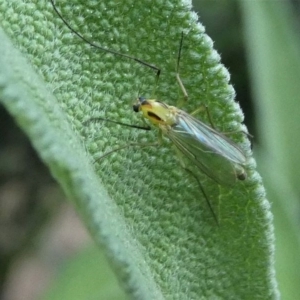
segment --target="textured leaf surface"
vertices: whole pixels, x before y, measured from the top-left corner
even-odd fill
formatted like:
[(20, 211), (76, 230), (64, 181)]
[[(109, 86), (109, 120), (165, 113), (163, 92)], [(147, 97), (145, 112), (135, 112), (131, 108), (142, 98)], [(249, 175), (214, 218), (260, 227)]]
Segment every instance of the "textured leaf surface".
[[(190, 9), (187, 1), (128, 1), (109, 1), (58, 1), (57, 6), (66, 18), (85, 37), (102, 45), (137, 57), (160, 67), (163, 71), (156, 86), (154, 71), (134, 62), (92, 49), (71, 33), (54, 13), (50, 3), (43, 1), (8, 1), (0, 4), (2, 33), (0, 85), (2, 101), (30, 137), (34, 145), (57, 179), (71, 197), (97, 242), (103, 244), (127, 290), (137, 299), (267, 299), (276, 296), (273, 269), (273, 236), (271, 224), (272, 219), (259, 175), (254, 171), (254, 162), (250, 159), (247, 168), (248, 180), (231, 188), (219, 186), (204, 176), (200, 177), (220, 221), (221, 226), (217, 226), (197, 185), (181, 168), (168, 142), (159, 147), (142, 148), (134, 147), (116, 152), (102, 160), (97, 159), (106, 152), (131, 141), (156, 141), (156, 131), (149, 133), (106, 123), (83, 123), (91, 117), (99, 116), (128, 123), (141, 124), (141, 119), (131, 111), (131, 103), (138, 95), (155, 96), (169, 104), (175, 104), (182, 96), (175, 79), (176, 61), (181, 31), (185, 33), (180, 73), (189, 95), (189, 101), (184, 110), (191, 111), (203, 103), (207, 104), (216, 127), (223, 131), (238, 130), (243, 117), (234, 99), (234, 89), (228, 84), (229, 76), (218, 55), (212, 48), (212, 42)], [(234, 138), (250, 156), (249, 145), (243, 134), (235, 134)]]

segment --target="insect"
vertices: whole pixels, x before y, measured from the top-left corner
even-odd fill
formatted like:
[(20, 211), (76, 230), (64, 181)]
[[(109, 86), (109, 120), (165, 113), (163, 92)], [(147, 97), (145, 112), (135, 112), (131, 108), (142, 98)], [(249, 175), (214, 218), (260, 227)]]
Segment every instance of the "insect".
[[(133, 111), (141, 114), (145, 121), (158, 128), (160, 136), (165, 136), (170, 139), (176, 149), (180, 163), (185, 171), (195, 178), (203, 194), (215, 220), (218, 225), (218, 221), (208, 197), (201, 183), (195, 174), (190, 168), (186, 166), (186, 160), (217, 183), (222, 185), (231, 186), (239, 180), (245, 180), (247, 176), (244, 167), (247, 160), (243, 151), (231, 140), (226, 135), (221, 133), (197, 119), (192, 115), (174, 106), (170, 106), (165, 103), (155, 99), (147, 99), (143, 97), (139, 97), (133, 105)], [(160, 73), (160, 69), (153, 65), (145, 62), (137, 58), (108, 49), (102, 47), (93, 43), (86, 39), (73, 29), (56, 8), (53, 0), (50, 0), (55, 11), (62, 20), (71, 31), (88, 44), (99, 49), (137, 62), (156, 71), (157, 80)], [(176, 78), (186, 100), (188, 95), (182, 82), (179, 75), (179, 64), (181, 53), (183, 38), (183, 32), (178, 53)], [(114, 123), (139, 129), (150, 130), (150, 125), (140, 126), (122, 123), (102, 118), (94, 118), (93, 120), (100, 120)], [(132, 146), (137, 146), (146, 147), (146, 144), (131, 143), (113, 150), (103, 155), (101, 159), (115, 151), (123, 149)]]

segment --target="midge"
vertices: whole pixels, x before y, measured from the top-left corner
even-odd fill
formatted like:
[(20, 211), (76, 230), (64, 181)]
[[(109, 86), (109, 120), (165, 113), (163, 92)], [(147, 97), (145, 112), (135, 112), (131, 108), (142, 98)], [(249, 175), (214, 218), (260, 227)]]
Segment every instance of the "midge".
[[(245, 155), (241, 149), (232, 141), (223, 134), (192, 116), (200, 110), (190, 114), (174, 106), (170, 106), (155, 99), (147, 99), (143, 97), (139, 97), (133, 105), (134, 112), (142, 114), (143, 119), (159, 129), (160, 137), (160, 141), (162, 135), (168, 137), (174, 145), (181, 165), (185, 171), (195, 178), (203, 194), (215, 220), (218, 224), (218, 219), (215, 214), (208, 197), (201, 183), (192, 170), (186, 167), (185, 158), (197, 169), (204, 173), (218, 184), (231, 186), (239, 180), (245, 180), (247, 176), (244, 167), (247, 160)], [(81, 39), (90, 45), (106, 52), (133, 60), (139, 63), (155, 70), (158, 78), (160, 73), (160, 69), (153, 65), (142, 61), (134, 57), (101, 47), (87, 40), (72, 28), (66, 20), (62, 16), (55, 6), (53, 0), (50, 0), (55, 11), (69, 29)], [(180, 77), (179, 74), (179, 67), (183, 38), (182, 34), (178, 53), (176, 78), (186, 100), (188, 96)], [(102, 118), (94, 118), (89, 120), (102, 120), (134, 128), (146, 130), (151, 130), (150, 126), (139, 126), (122, 123)], [(115, 151), (123, 149), (132, 146), (137, 146), (146, 147), (154, 144), (145, 144), (131, 143), (108, 152), (99, 159), (101, 159)], [(207, 110), (209, 120), (210, 117)]]

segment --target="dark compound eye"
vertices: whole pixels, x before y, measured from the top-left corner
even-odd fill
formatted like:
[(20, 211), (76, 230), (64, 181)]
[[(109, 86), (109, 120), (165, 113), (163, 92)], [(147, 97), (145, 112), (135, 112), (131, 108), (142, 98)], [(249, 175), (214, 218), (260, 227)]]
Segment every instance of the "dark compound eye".
[(139, 109), (141, 104), (139, 102), (138, 104), (134, 104), (133, 107), (133, 111), (135, 112), (139, 112)]

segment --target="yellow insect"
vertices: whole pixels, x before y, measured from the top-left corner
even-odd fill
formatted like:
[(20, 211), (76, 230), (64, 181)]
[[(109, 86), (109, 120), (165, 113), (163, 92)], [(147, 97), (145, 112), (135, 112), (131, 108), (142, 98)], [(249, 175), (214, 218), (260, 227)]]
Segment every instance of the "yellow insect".
[(212, 179), (221, 184), (230, 185), (234, 184), (238, 180), (246, 180), (246, 174), (243, 167), (246, 162), (246, 157), (243, 152), (238, 146), (225, 136), (184, 111), (154, 99), (147, 99), (139, 97), (133, 107), (134, 112), (142, 112), (143, 117), (161, 130), (161, 133), (168, 137), (182, 154), (186, 157), (203, 172)]
[[(245, 180), (247, 177), (244, 167), (247, 161), (245, 154), (234, 142), (221, 133), (184, 111), (174, 106), (170, 106), (155, 99), (147, 99), (143, 97), (139, 97), (133, 105), (134, 112), (141, 113), (143, 118), (159, 129), (160, 134), (168, 137), (175, 146), (178, 151), (177, 152), (187, 159), (190, 163), (204, 173), (210, 178), (219, 184), (230, 186), (239, 180)], [(56, 12), (70, 30), (83, 40), (92, 46), (104, 51), (120, 56), (131, 59), (156, 71), (158, 77), (160, 73), (160, 69), (153, 65), (142, 61), (134, 57), (101, 47), (87, 40), (73, 29), (63, 18), (56, 8), (52, 0), (50, 0)], [(179, 154), (179, 159), (182, 167), (195, 178), (217, 223), (219, 223), (207, 195), (203, 187), (195, 174), (186, 166), (184, 161)], [(186, 99), (188, 95), (179, 76), (179, 64), (183, 38), (182, 33), (178, 55), (177, 64), (177, 71), (176, 78)], [(150, 125), (145, 127), (127, 124), (102, 118), (95, 118), (90, 120), (99, 120), (111, 122), (139, 129), (150, 130)], [(144, 147), (148, 144), (143, 144), (131, 143), (113, 150), (103, 155), (101, 159), (115, 151), (126, 148), (130, 146), (140, 146)]]

